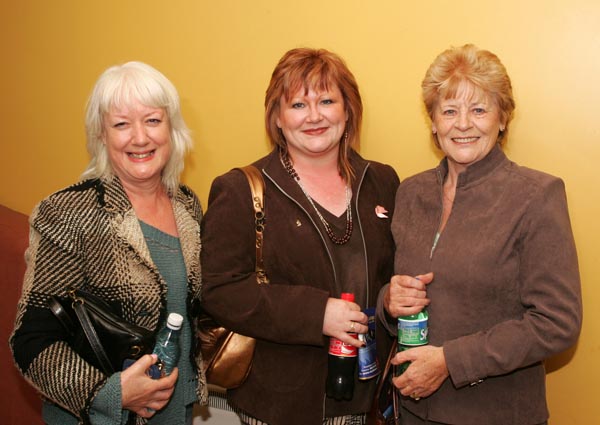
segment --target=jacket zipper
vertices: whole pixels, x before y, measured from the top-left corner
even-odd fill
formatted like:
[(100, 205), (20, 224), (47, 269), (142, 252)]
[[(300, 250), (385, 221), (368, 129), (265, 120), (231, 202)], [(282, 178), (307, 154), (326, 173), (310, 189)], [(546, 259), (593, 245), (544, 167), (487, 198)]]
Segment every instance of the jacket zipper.
[(369, 273), (369, 268), (367, 258), (367, 252), (366, 245), (361, 222), (360, 218), (359, 207), (358, 209), (360, 191), (363, 182), (367, 171), (369, 167), (369, 163), (367, 163), (364, 169), (361, 177), (358, 183), (356, 197), (355, 201), (356, 217), (362, 241), (364, 258), (365, 266), (366, 290), (366, 307), (370, 307), (370, 296)]
[[(262, 171), (282, 193), (300, 207), (300, 208), (309, 218), (315, 229), (319, 235), (327, 252), (334, 275), (334, 282), (337, 286), (337, 275), (332, 256), (322, 233), (310, 214), (308, 212), (297, 200), (290, 195), (280, 186), (273, 179), (263, 168)], [(357, 190), (355, 203), (358, 226), (361, 236), (363, 246), (365, 261), (365, 269), (367, 282), (367, 306), (370, 294), (369, 287), (369, 279), (366, 246), (358, 208), (358, 201), (361, 187), (369, 165), (369, 163), (367, 163), (357, 187)], [(324, 394), (322, 406), (322, 418), (325, 414), (326, 394)]]
[(313, 226), (319, 235), (327, 252), (334, 275), (334, 282), (337, 286), (337, 275), (331, 253), (329, 249), (322, 233), (310, 214), (308, 212), (297, 200), (290, 195), (267, 174), (263, 168), (262, 171), (269, 179), (281, 192), (298, 206), (308, 217)]
[(433, 237), (433, 240), (430, 252), (430, 260), (432, 260), (433, 255), (439, 241), (441, 235), (440, 230), (442, 222), (443, 212), (443, 187), (441, 175), (439, 170), (436, 170), (437, 177), (440, 184), (440, 197), (441, 207), (437, 229)]

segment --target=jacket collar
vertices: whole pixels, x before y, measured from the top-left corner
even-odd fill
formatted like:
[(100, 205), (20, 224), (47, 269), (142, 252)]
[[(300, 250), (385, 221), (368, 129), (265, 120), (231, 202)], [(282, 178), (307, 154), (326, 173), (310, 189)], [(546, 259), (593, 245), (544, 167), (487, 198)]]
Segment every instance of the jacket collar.
[[(155, 267), (153, 262), (137, 217), (130, 201), (121, 183), (119, 178), (115, 177), (109, 180), (105, 179), (99, 180), (97, 184), (98, 199), (101, 206), (112, 215), (112, 223), (118, 237), (134, 249), (141, 259), (148, 265)], [(189, 198), (184, 194), (181, 185), (171, 199), (182, 251), (189, 277), (192, 269), (198, 266), (199, 256), (199, 244), (193, 243), (199, 236), (199, 225), (188, 208)]]
[[(278, 149), (274, 149), (269, 155), (262, 160), (258, 161), (257, 166), (262, 169), (265, 175), (275, 183), (280, 189), (294, 197), (297, 200), (306, 198), (305, 197), (299, 186), (290, 176), (281, 162)], [(358, 195), (359, 186), (366, 168), (370, 164), (360, 156), (354, 149), (349, 152), (349, 160), (355, 174), (355, 178), (351, 186), (354, 196)], [(309, 205), (307, 200), (307, 205)]]
[[(486, 157), (467, 167), (467, 169), (458, 175), (457, 188), (462, 187), (466, 187), (472, 184), (476, 184), (479, 180), (483, 179), (493, 172), (495, 169), (507, 160), (505, 153), (502, 150), (499, 144), (496, 144)], [(441, 182), (443, 182), (448, 172), (448, 161), (446, 156), (440, 163), (436, 169), (438, 174), (441, 178)]]

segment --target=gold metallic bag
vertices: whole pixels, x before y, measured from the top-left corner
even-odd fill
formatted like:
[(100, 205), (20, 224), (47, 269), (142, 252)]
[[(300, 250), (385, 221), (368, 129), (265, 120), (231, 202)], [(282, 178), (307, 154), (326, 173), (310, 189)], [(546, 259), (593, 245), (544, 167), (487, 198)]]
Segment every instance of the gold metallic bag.
[[(198, 334), (204, 369), (208, 383), (227, 389), (236, 388), (244, 382), (250, 372), (254, 350), (256, 342), (254, 338), (242, 335), (229, 330), (215, 322), (210, 316), (202, 315), (198, 322)], [(258, 285), (270, 283), (264, 269), (262, 254), (264, 222), (264, 181), (260, 172), (257, 168), (252, 165), (241, 168), (248, 179), (252, 194), (252, 201), (255, 213), (256, 245), (256, 277)]]

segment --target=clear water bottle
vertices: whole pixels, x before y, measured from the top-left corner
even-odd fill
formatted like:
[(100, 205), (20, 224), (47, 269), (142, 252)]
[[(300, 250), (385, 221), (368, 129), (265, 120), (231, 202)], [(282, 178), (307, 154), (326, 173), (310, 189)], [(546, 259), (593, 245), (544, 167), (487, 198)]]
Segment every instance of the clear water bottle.
[[(355, 372), (357, 360), (358, 348), (345, 343), (336, 338), (330, 338), (329, 354), (328, 359), (328, 372), (326, 384), (326, 396), (338, 400), (351, 400), (353, 396)], [(350, 293), (342, 293), (341, 299), (354, 302), (354, 295)], [(358, 338), (355, 332), (352, 336)]]
[(153, 351), (158, 357), (165, 375), (169, 375), (177, 365), (180, 357), (180, 345), (179, 341), (180, 335), (180, 331), (183, 321), (183, 317), (177, 313), (170, 313), (167, 319), (166, 326), (158, 333), (155, 347)]

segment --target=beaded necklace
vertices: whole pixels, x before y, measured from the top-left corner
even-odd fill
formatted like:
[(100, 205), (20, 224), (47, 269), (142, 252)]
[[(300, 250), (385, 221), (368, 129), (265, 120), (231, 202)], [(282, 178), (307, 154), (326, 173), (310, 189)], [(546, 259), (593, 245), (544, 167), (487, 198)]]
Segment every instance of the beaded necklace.
[(329, 223), (324, 218), (311, 197), (305, 189), (287, 154), (283, 154), (281, 157), (282, 164), (288, 173), (298, 185), (313, 208), (324, 227), (328, 236), (334, 244), (339, 245), (346, 244), (350, 239), (353, 229), (353, 224), (351, 208), (351, 191), (348, 185), (345, 190), (346, 198), (346, 227), (344, 235), (341, 237), (337, 237), (333, 232)]

